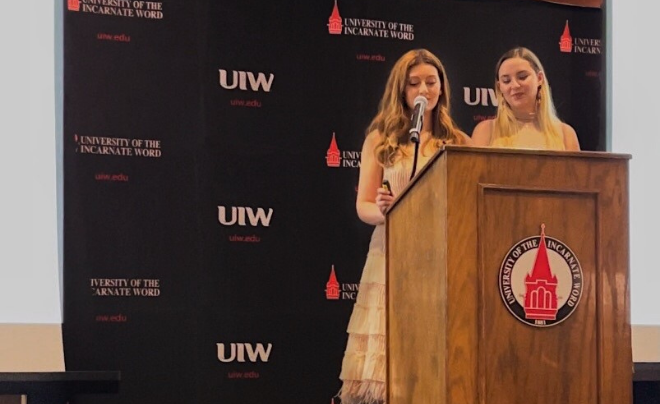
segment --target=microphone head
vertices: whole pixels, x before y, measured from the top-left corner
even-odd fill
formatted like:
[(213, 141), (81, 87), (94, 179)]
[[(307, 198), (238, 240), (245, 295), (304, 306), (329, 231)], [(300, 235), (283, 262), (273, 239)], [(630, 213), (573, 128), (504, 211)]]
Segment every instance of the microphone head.
[(414, 99), (414, 106), (420, 105), (424, 108), (426, 108), (428, 101), (425, 96), (419, 95)]

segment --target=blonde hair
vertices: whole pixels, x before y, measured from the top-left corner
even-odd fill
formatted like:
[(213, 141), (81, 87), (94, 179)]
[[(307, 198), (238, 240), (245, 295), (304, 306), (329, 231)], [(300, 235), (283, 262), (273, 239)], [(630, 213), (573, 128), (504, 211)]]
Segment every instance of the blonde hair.
[[(497, 114), (494, 122), (491, 143), (506, 147), (510, 145), (514, 135), (516, 134), (520, 127), (511, 108), (504, 98), (503, 94), (499, 87), (499, 71), (504, 61), (513, 58), (521, 58), (528, 62), (536, 74), (545, 70), (536, 55), (530, 50), (524, 47), (516, 47), (506, 52), (497, 63), (495, 71), (495, 90), (498, 102)], [(540, 129), (546, 138), (546, 147), (553, 149), (564, 149), (563, 135), (561, 122), (556, 113), (547, 76), (545, 76), (544, 84), (540, 85), (537, 95), (536, 118)]]
[(450, 110), (450, 89), (445, 70), (439, 59), (426, 49), (416, 49), (407, 52), (398, 59), (391, 71), (380, 103), (378, 112), (367, 129), (367, 134), (371, 133), (376, 130), (381, 134), (382, 139), (374, 151), (378, 162), (384, 166), (392, 166), (398, 159), (407, 156), (405, 149), (401, 147), (411, 144), (408, 132), (411, 126), (410, 117), (412, 112), (406, 103), (405, 92), (410, 70), (415, 66), (422, 64), (428, 64), (433, 66), (437, 69), (442, 91), (437, 105), (432, 112), (432, 139), (431, 146), (436, 150), (446, 143), (462, 144), (466, 141), (449, 114)]

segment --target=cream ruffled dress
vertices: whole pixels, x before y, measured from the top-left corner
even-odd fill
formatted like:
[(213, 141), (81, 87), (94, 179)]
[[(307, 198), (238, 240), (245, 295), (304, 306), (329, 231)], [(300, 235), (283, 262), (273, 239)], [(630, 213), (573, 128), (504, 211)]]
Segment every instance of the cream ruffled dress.
[[(376, 226), (372, 236), (360, 283), (356, 302), (347, 328), (348, 340), (342, 363), (340, 379), (344, 382), (339, 394), (342, 404), (359, 404), (384, 403), (386, 396), (386, 358), (385, 275), (385, 225), (381, 224)], [(384, 170), (384, 179), (389, 180), (394, 196), (398, 195), (408, 183), (412, 167), (411, 159), (405, 159)]]

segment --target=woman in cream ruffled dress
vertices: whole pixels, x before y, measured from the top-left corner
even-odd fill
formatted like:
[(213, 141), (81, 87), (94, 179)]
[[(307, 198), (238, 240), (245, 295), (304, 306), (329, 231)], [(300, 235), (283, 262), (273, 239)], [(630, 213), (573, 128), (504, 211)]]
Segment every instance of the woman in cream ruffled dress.
[[(343, 383), (339, 394), (342, 404), (384, 403), (386, 398), (385, 378), (386, 374), (385, 341), (385, 242), (384, 215), (396, 195), (401, 192), (411, 177), (414, 148), (409, 138), (410, 121), (415, 98), (422, 94), (428, 101), (421, 131), (417, 166), (419, 171), (444, 144), (471, 144), (471, 139), (457, 128), (449, 114), (450, 88), (444, 68), (439, 59), (427, 50), (419, 49), (407, 52), (395, 64), (390, 74), (377, 114), (368, 128), (361, 156), (361, 165), (356, 206), (360, 220), (375, 226), (361, 280), (357, 299), (348, 326), (348, 340), (342, 364), (340, 378)], [(388, 180), (391, 187), (389, 191), (381, 186), (384, 180)]]

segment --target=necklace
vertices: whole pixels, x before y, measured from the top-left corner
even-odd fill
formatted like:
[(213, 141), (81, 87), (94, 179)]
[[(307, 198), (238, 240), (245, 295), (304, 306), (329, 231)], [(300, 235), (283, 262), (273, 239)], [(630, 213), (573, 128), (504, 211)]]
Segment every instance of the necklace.
[(528, 113), (519, 115), (514, 113), (515, 123), (516, 127), (520, 130), (533, 126), (536, 127), (538, 123), (536, 113), (532, 112), (533, 113)]
[(535, 121), (536, 119), (536, 115), (535, 111), (530, 113), (518, 114), (514, 113), (514, 117), (518, 122), (523, 123), (530, 123)]

